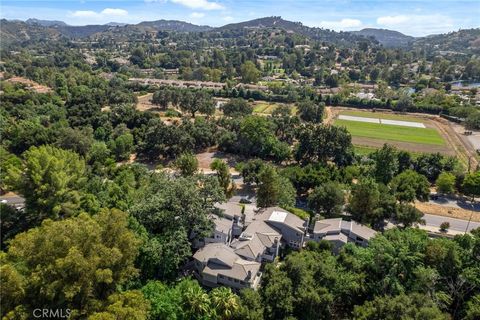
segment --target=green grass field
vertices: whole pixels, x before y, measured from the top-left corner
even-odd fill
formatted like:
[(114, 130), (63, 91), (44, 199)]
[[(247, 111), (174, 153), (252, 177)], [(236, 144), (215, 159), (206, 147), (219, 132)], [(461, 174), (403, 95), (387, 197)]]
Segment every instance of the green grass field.
[(380, 124), (343, 120), (339, 120), (337, 119), (334, 124), (340, 126), (345, 126), (352, 136), (394, 141), (433, 145), (444, 145), (445, 143), (441, 136), (435, 129), (429, 128), (419, 128)]
[(412, 116), (407, 116), (389, 113), (376, 112), (364, 111), (349, 110), (347, 111), (342, 111), (338, 114), (342, 115), (355, 116), (361, 117), (378, 118), (389, 120), (393, 120), (406, 121), (416, 122), (423, 123), (422, 119), (417, 118)]

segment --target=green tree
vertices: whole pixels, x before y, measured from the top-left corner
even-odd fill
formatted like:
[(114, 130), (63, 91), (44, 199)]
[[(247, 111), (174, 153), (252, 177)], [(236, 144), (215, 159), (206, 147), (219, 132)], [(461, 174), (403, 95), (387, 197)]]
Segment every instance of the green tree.
[(343, 190), (343, 186), (336, 182), (328, 182), (315, 188), (308, 198), (308, 204), (310, 208), (316, 212), (322, 214), (326, 217), (332, 217), (341, 213), (343, 206), (345, 202), (345, 196)]
[(216, 171), (216, 176), (218, 180), (220, 185), (223, 189), (226, 197), (229, 198), (232, 196), (235, 189), (235, 186), (231, 176), (228, 164), (222, 160), (218, 159), (214, 159), (210, 166), (211, 169)]
[(21, 159), (8, 151), (0, 145), (0, 184), (1, 188), (5, 191), (14, 190), (18, 188), (21, 177), (22, 170), (23, 168)]
[(391, 181), (390, 186), (397, 199), (402, 202), (412, 202), (416, 199), (423, 201), (427, 201), (430, 193), (428, 181), (426, 177), (412, 170), (406, 170), (398, 175)]
[(453, 193), (455, 189), (455, 185), (456, 179), (454, 175), (448, 172), (442, 172), (439, 176), (436, 181), (436, 184), (438, 192), (442, 193), (447, 194)]
[(289, 207), (294, 205), (295, 199), (295, 190), (289, 180), (283, 177), (279, 176), (277, 172), (273, 166), (267, 165), (262, 171), (259, 176), (259, 184), (257, 190), (257, 205), (260, 207), (269, 207), (277, 205), (284, 207)]
[(85, 180), (85, 162), (75, 153), (50, 146), (42, 146), (40, 147), (33, 147), (24, 153), (25, 161), (25, 173), (22, 178), (20, 190), (26, 199), (26, 209), (29, 213), (33, 222), (37, 223), (48, 217), (55, 219), (59, 217), (72, 215), (79, 207), (81, 195), (80, 190)]
[(251, 115), (253, 111), (253, 107), (248, 103), (248, 101), (242, 98), (236, 98), (230, 100), (226, 103), (221, 106), (221, 108), (225, 116), (232, 117), (239, 117)]
[(378, 186), (376, 182), (372, 179), (368, 178), (363, 178), (365, 179), (360, 180), (357, 184), (353, 185), (347, 209), (348, 212), (351, 213), (353, 219), (359, 222), (364, 223), (370, 223), (376, 220), (377, 216), (377, 210), (379, 206), (380, 194)]
[(480, 195), (480, 171), (476, 171), (476, 172), (468, 174), (466, 176), (464, 180), (462, 185), (463, 191), (466, 195), (468, 195), (472, 196), (472, 200), (475, 197)]
[(259, 182), (259, 176), (261, 172), (264, 168), (265, 164), (262, 160), (258, 159), (254, 159), (248, 161), (241, 166), (241, 174), (245, 183), (253, 183), (258, 184)]
[(125, 160), (129, 159), (130, 155), (132, 152), (134, 148), (134, 142), (133, 135), (129, 133), (126, 133), (119, 136), (113, 141), (112, 148), (114, 153), (117, 160)]
[(267, 264), (264, 275), (263, 284), (261, 288), (261, 293), (265, 306), (265, 314), (268, 319), (284, 319), (292, 314), (294, 306), (294, 298), (292, 294), (292, 281), (285, 272), (278, 269), (273, 264)]
[(88, 320), (112, 320), (121, 319), (144, 320), (148, 319), (149, 302), (146, 300), (141, 292), (137, 290), (132, 290), (130, 291), (126, 291), (119, 293), (115, 293), (109, 296), (103, 311), (95, 313), (88, 317)]
[(245, 63), (241, 65), (240, 70), (241, 70), (242, 82), (247, 83), (254, 83), (258, 82), (259, 76), (260, 78), (261, 73), (252, 61), (246, 61)]
[(316, 123), (321, 123), (323, 119), (323, 114), (325, 106), (324, 102), (316, 103), (310, 100), (306, 100), (301, 102), (300, 102), (298, 106), (299, 113), (302, 120), (311, 122)]
[(403, 318), (423, 320), (429, 319), (436, 320), (445, 320), (450, 319), (448, 315), (443, 313), (433, 301), (429, 297), (419, 294), (408, 295), (403, 294), (396, 296), (390, 296), (376, 297), (374, 300), (365, 302), (362, 306), (355, 306), (353, 318), (357, 320), (391, 320), (398, 319), (400, 314), (402, 319)]
[(182, 299), (182, 307), (184, 311), (184, 317), (187, 319), (209, 319), (214, 317), (214, 309), (212, 309), (210, 298), (208, 294), (201, 288), (197, 281), (191, 280), (184, 280), (179, 284), (178, 288), (181, 293)]
[(297, 139), (299, 142), (295, 156), (296, 160), (308, 163), (312, 163), (316, 162), (327, 163), (327, 161), (332, 161), (339, 166), (344, 166), (350, 164), (353, 158), (353, 147), (351, 141), (351, 136), (344, 127), (331, 126), (327, 126), (320, 124), (308, 124), (298, 129)]
[(75, 314), (86, 316), (98, 311), (100, 306), (105, 299), (116, 291), (118, 286), (135, 277), (137, 273), (134, 264), (140, 242), (128, 228), (128, 215), (118, 210), (105, 210), (92, 217), (86, 214), (60, 221), (45, 220), (41, 226), (17, 235), (11, 242), (2, 263), (2, 269), (7, 268), (11, 271), (10, 282), (14, 280), (23, 288), (12, 296), (2, 296), (2, 300), (6, 298), (6, 305), (20, 305), (31, 311), (38, 307), (69, 309)]
[(149, 300), (151, 308), (149, 314), (151, 319), (159, 319), (174, 320), (179, 319), (183, 315), (181, 294), (177, 288), (171, 288), (165, 284), (159, 281), (149, 281), (141, 290), (145, 298)]
[(375, 168), (374, 172), (376, 180), (384, 184), (388, 184), (398, 172), (399, 166), (396, 148), (385, 143), (382, 148), (377, 150), (373, 152), (371, 156), (375, 161)]
[(197, 172), (198, 168), (198, 159), (193, 154), (189, 153), (183, 153), (175, 160), (175, 164), (174, 164), (177, 169), (180, 170), (181, 175), (186, 176), (191, 176), (195, 174)]
[(239, 300), (237, 295), (233, 293), (230, 288), (222, 287), (213, 289), (210, 293), (210, 298), (212, 306), (215, 310), (218, 317), (223, 320), (233, 319), (237, 314), (239, 310)]
[(397, 211), (394, 218), (396, 222), (400, 223), (405, 227), (410, 227), (415, 223), (425, 223), (422, 219), (423, 215), (423, 213), (412, 205), (407, 203), (400, 203), (400, 204), (397, 209)]
[(240, 291), (240, 306), (238, 314), (237, 319), (254, 320), (263, 320), (264, 306), (262, 302), (262, 298), (259, 293), (259, 292), (252, 289), (244, 289)]

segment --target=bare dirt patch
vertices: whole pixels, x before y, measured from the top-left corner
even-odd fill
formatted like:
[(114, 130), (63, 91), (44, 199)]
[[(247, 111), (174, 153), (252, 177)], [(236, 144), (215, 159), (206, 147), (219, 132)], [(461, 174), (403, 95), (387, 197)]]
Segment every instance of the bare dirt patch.
[(480, 213), (476, 212), (471, 213), (473, 211), (460, 208), (451, 207), (447, 207), (435, 204), (424, 202), (416, 202), (415, 205), (416, 208), (425, 214), (429, 214), (434, 215), (460, 219), (465, 220), (469, 220), (471, 216), (471, 221), (480, 222)]
[(153, 93), (149, 93), (141, 96), (138, 96), (138, 101), (136, 107), (139, 111), (153, 111), (150, 109), (155, 109), (156, 107), (157, 106), (153, 105), (151, 100), (153, 96)]
[(8, 82), (15, 83), (19, 83), (24, 85), (29, 89), (36, 92), (37, 93), (47, 93), (52, 92), (52, 89), (48, 87), (26, 78), (22, 77), (13, 77), (6, 80)]

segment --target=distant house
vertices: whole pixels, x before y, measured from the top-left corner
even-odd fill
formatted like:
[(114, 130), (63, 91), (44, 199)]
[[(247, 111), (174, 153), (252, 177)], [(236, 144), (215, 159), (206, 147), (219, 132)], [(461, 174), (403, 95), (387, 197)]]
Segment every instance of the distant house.
[(196, 252), (193, 256), (195, 263), (196, 276), (203, 285), (210, 287), (216, 287), (220, 285), (224, 285), (236, 289), (250, 288), (255, 289), (258, 287), (262, 275), (260, 271), (261, 264), (259, 262), (246, 260), (237, 255), (232, 248), (224, 244), (216, 243), (211, 243)]
[(326, 240), (332, 243), (334, 247), (334, 251), (338, 252), (342, 246), (349, 242), (353, 242), (364, 247), (368, 246), (368, 241), (375, 236), (377, 232), (372, 229), (354, 221), (344, 221), (340, 218), (336, 218), (334, 219), (327, 219), (316, 221), (314, 226), (312, 239), (315, 241)]

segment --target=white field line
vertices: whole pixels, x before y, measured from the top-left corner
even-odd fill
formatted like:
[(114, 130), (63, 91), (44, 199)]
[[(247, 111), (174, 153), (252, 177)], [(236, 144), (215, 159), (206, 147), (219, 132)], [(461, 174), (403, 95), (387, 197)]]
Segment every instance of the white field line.
[(375, 123), (380, 124), (380, 119), (376, 118), (361, 117), (344, 115), (339, 115), (338, 119), (345, 120), (362, 122)]
[(353, 116), (343, 115), (339, 115), (338, 118), (342, 120), (353, 121), (364, 122), (381, 124), (390, 125), (394, 125), (410, 127), (422, 128), (426, 128), (426, 127), (423, 123), (407, 121), (391, 120), (375, 118), (363, 117)]
[(416, 122), (404, 121), (394, 120), (380, 119), (380, 123), (382, 124), (393, 125), (403, 126), (421, 128), (426, 128), (426, 126), (422, 123)]

